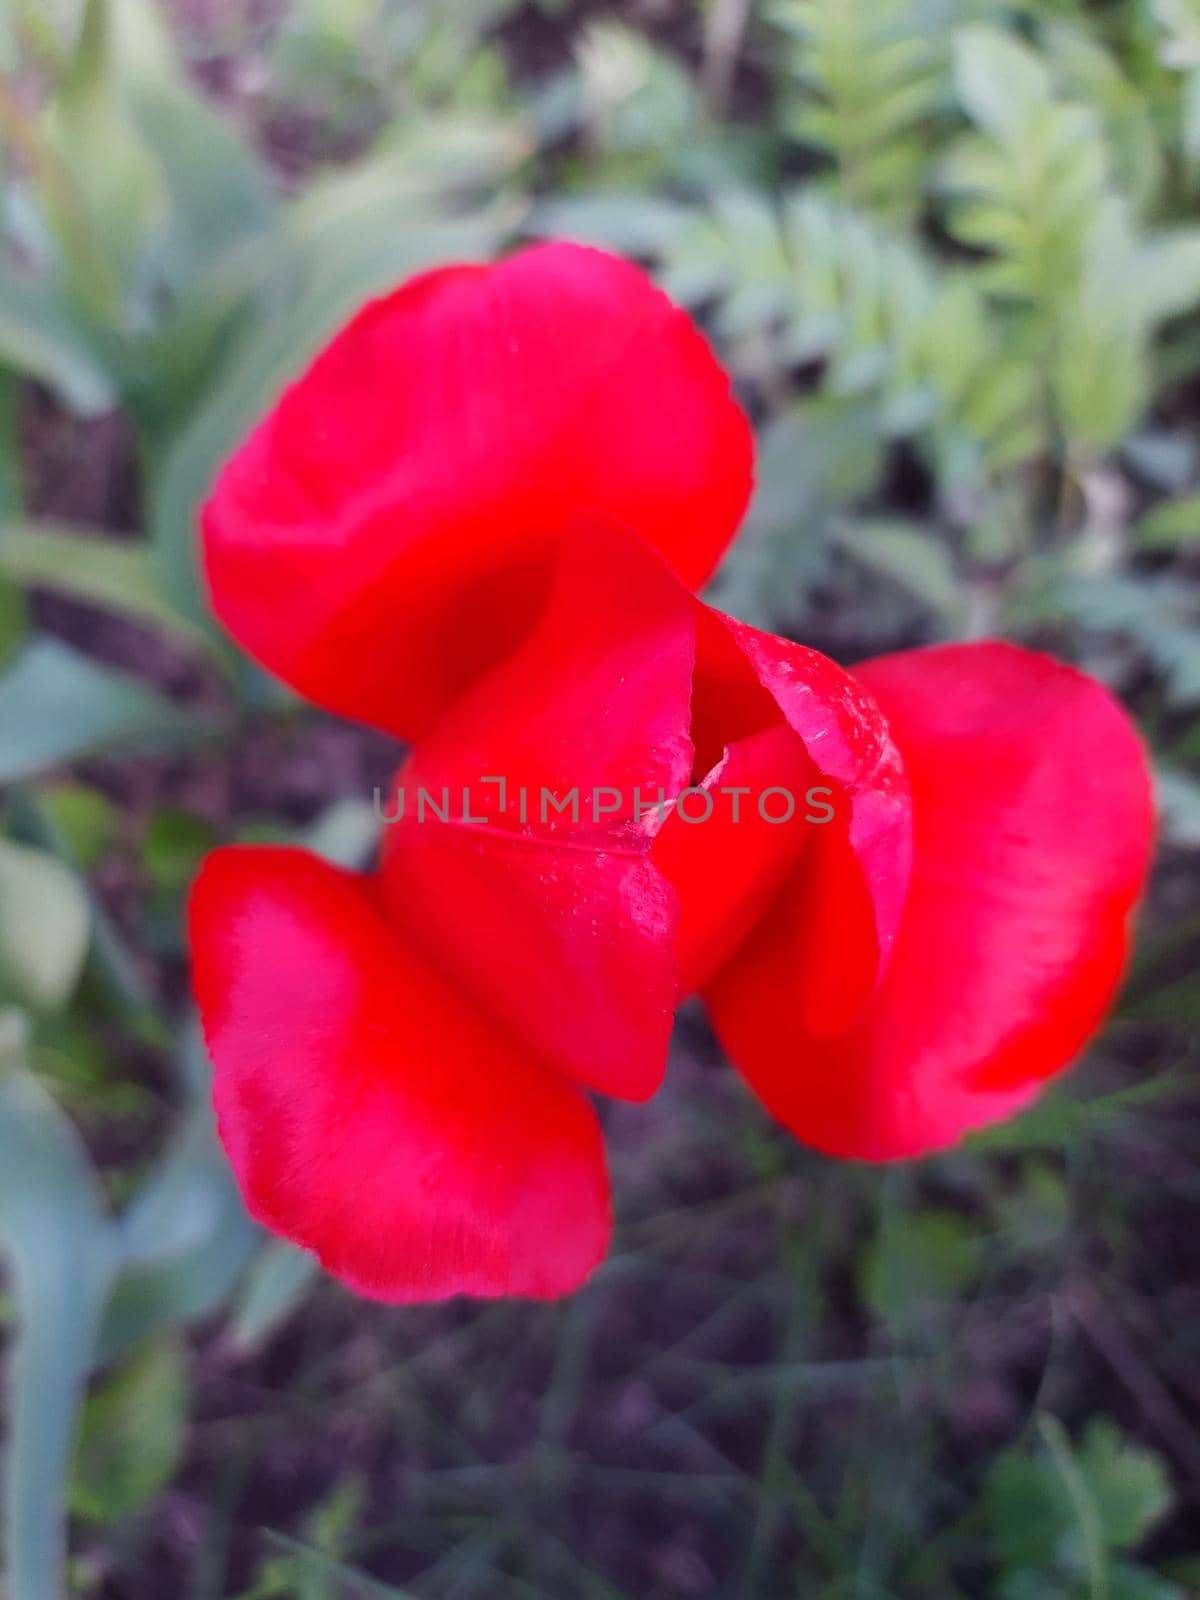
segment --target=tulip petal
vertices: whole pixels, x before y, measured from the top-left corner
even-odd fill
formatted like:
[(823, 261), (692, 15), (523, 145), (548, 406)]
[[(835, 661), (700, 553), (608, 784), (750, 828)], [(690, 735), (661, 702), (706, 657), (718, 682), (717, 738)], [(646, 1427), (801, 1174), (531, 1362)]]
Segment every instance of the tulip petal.
[(578, 1090), (530, 1062), (527, 1053), (485, 1024), (387, 924), (373, 904), (368, 882), (296, 849), (233, 847), (210, 855), (194, 888), (190, 911), (195, 984), (214, 1072), (214, 1093), (222, 1139), (252, 1214), (266, 1226), (316, 1253), (328, 1270), (364, 1296), (395, 1302), (434, 1300), (455, 1294), (553, 1296), (576, 1289), (603, 1255), (611, 1225), (602, 1139), (594, 1111)]
[[(870, 904), (878, 947), (885, 957), (893, 942), (907, 892), (912, 856), (912, 823), (909, 787), (900, 753), (868, 680), (859, 672), (851, 673), (811, 648), (772, 636), (727, 617), (724, 624), (822, 775), (842, 788), (848, 806), (843, 808), (846, 842), (857, 865), (866, 904)], [(836, 835), (833, 829), (822, 836), (827, 845)], [(820, 921), (820, 911), (813, 910), (809, 920)]]
[(710, 575), (737, 526), (751, 490), (752, 438), (726, 378), (696, 327), (635, 266), (597, 250), (561, 243), (531, 247), (492, 267), (454, 267), (425, 274), (365, 308), (331, 343), (228, 462), (203, 513), (205, 567), (215, 612), (237, 640), (264, 665), (314, 702), (408, 739), (420, 736), (462, 690), (520, 639), (544, 598), (546, 546), (578, 512), (595, 512), (637, 530), (693, 588)]
[[(421, 746), (401, 775), (405, 815), (386, 831), (381, 878), (390, 917), (466, 993), (548, 1065), (603, 1093), (641, 1100), (661, 1083), (678, 987), (673, 943), (677, 913), (675, 893), (650, 858), (659, 791), (672, 796), (686, 781), (693, 757), (688, 731), (696, 602), (662, 560), (640, 540), (618, 529), (574, 528), (560, 544), (553, 591), (539, 623), (514, 654), (473, 688)], [(445, 820), (423, 798), (442, 804)]]
[[(676, 949), (681, 996), (696, 993), (731, 955), (769, 909), (809, 840), (802, 796), (816, 780), (812, 763), (794, 734), (781, 722), (728, 743), (720, 760), (695, 787), (700, 792), (674, 806), (652, 846), (652, 861), (673, 887), (679, 903)], [(773, 787), (799, 799), (799, 811), (786, 821), (778, 820), (778, 810), (760, 809), (759, 800)]]
[[(768, 952), (778, 985), (788, 994), (793, 1016), (814, 1032), (840, 1032), (866, 1003), (890, 955), (911, 866), (911, 810), (906, 779), (884, 717), (869, 693), (845, 670), (817, 652), (707, 610), (698, 625), (698, 656), (692, 730), (698, 766), (717, 761), (708, 780), (717, 796), (710, 822), (692, 826), (673, 815), (654, 846), (654, 857), (681, 898), (679, 949), (684, 993), (702, 987), (754, 927), (756, 950)], [(727, 791), (739, 786), (748, 790), (736, 812)]]
[(864, 664), (855, 672), (887, 716), (911, 785), (915, 827), (914, 871), (890, 963), (878, 990), (851, 1029), (822, 1039), (800, 1025), (765, 922), (717, 976), (705, 994), (715, 1026), (731, 1058), (773, 1114), (803, 1140), (833, 1155), (883, 1160), (935, 1150), (1026, 1105), (1046, 1079), (1067, 1067), (1100, 1022), (1115, 993), (1127, 953), (1130, 917), (1148, 866), (1154, 819), (1144, 753), (1128, 717), (1103, 686), (1044, 656), (1004, 644), (978, 643), (907, 652)]

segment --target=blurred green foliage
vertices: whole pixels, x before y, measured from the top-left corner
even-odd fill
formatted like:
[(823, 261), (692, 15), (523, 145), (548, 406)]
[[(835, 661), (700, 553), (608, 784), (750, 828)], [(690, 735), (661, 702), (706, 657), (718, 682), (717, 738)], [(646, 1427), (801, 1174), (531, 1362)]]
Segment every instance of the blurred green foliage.
[[(293, 0), (273, 11), (130, 0), (0, 2), (0, 785), (0, 1237), (10, 1262), (4, 1561), (9, 1600), (110, 1593), (187, 1449), (197, 1321), (220, 1314), (215, 1340), (231, 1361), (255, 1360), (315, 1289), (313, 1263), (249, 1223), (213, 1137), (202, 1048), (178, 997), (182, 896), (197, 859), (217, 836), (295, 836), (292, 818), (142, 793), (113, 755), (221, 762), (252, 727), (290, 738), (298, 712), (215, 632), (196, 571), (195, 509), (217, 463), (286, 379), (358, 303), (432, 261), (489, 257), (523, 236), (564, 232), (637, 254), (711, 329), (760, 425), (759, 488), (746, 530), (714, 590), (720, 605), (843, 654), (1000, 630), (1070, 654), (1132, 696), (1160, 765), (1165, 838), (1179, 849), (1200, 844), (1200, 631), (1197, 627), (1200, 517), (1200, 10), (1192, 0), (714, 0), (622, 8), (497, 0)], [(423, 1350), (378, 1410), (426, 1452), (428, 1524), (441, 1544), (415, 1594), (615, 1596), (625, 1592), (558, 1539), (567, 1436), (584, 1425), (598, 1329), (643, 1291), (703, 1308), (635, 1366), (648, 1451), (682, 1439), (675, 1490), (741, 1554), (714, 1588), (688, 1547), (656, 1571), (654, 1595), (997, 1596), (997, 1600), (1182, 1600), (1200, 1581), (1195, 1548), (1146, 1546), (1171, 1519), (1198, 1448), (1161, 1375), (1079, 1295), (1090, 1250), (1112, 1265), (1107, 1291), (1135, 1278), (1140, 1185), (1088, 1188), (1096, 1163), (1140, 1163), (1180, 1206), (1198, 1199), (1195, 1151), (1168, 1156), (1154, 1117), (1182, 1094), (1200, 1023), (1190, 964), (1199, 929), (1179, 879), (1141, 957), (1113, 1046), (1021, 1122), (900, 1180), (837, 1169), (824, 1178), (748, 1111), (670, 1103), (680, 1129), (658, 1142), (608, 1268), (563, 1316), (506, 1307), (479, 1314), (456, 1349), (492, 1388), (417, 1403)], [(1096, 1329), (1153, 1448), (1077, 1406), (1063, 1426), (1045, 1375), (1015, 1426), (955, 1483), (953, 1418), (923, 1413), (921, 1395), (958, 1382), (967, 1340), (1032, 1299)], [(265, 1551), (243, 1597), (400, 1594), (351, 1565), (371, 1558), (372, 1490), (356, 1467), (307, 1502)], [(47, 416), (66, 420), (80, 453), (118, 416), (135, 510), (107, 525), (103, 500), (61, 512), (38, 456)], [(519, 1428), (489, 1463), (486, 1440), (523, 1356), (541, 1375), (532, 1476), (510, 1500), (489, 1489), (528, 1442)], [(89, 647), (45, 605), (118, 618), (152, 643), (153, 668)], [(331, 803), (305, 837), (336, 860), (360, 860), (372, 843), (369, 807)], [(739, 1279), (724, 1248), (767, 1191), (773, 1265)], [(800, 1401), (827, 1382), (852, 1385), (854, 1423), (808, 1443)], [(769, 1399), (758, 1470), (729, 1466), (722, 1419), (753, 1416), (758, 1391)], [(226, 1526), (195, 1570), (195, 1600), (224, 1594)], [(743, 1368), (705, 1343), (719, 1329), (765, 1355)], [(721, 1169), (702, 1205), (686, 1204), (694, 1162)], [(866, 1343), (852, 1362), (820, 1349), (833, 1330)], [(794, 1184), (831, 1214), (787, 1215)], [(78, 1519), (80, 1558), (66, 1561), (67, 1513)]]

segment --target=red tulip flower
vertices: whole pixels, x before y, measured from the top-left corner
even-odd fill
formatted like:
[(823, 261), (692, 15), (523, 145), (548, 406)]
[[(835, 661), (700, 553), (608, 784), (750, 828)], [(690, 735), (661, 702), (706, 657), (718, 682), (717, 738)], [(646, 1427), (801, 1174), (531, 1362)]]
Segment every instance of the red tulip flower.
[(751, 490), (752, 439), (725, 377), (698, 331), (634, 266), (562, 243), (420, 277), (359, 313), (227, 463), (204, 513), (204, 560), (215, 612), (251, 655), (314, 702), (409, 740), (375, 872), (353, 875), (295, 849), (229, 848), (209, 857), (191, 900), (195, 984), (211, 1055), (219, 1129), (251, 1211), (361, 1293), (398, 1302), (464, 1293), (551, 1296), (577, 1287), (605, 1252), (611, 1219), (603, 1147), (591, 1093), (643, 1101), (660, 1085), (675, 1005), (698, 992), (731, 1059), (771, 1112), (803, 1141), (835, 1155), (881, 1160), (931, 1151), (1020, 1108), (1072, 1060), (1103, 1018), (1124, 967), (1131, 914), (1146, 873), (1153, 820), (1143, 751), (1128, 719), (1103, 686), (1044, 656), (995, 642), (904, 652), (846, 671), (814, 651), (725, 618), (694, 597), (735, 532)]

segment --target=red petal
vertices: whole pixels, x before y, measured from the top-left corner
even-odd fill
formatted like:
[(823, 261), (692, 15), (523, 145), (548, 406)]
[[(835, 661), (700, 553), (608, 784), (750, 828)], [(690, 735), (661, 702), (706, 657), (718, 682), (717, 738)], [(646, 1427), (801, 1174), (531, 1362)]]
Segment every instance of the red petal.
[(554, 244), (528, 249), (491, 268), (457, 267), (423, 275), (362, 311), (288, 391), (227, 465), (204, 512), (205, 560), (214, 609), (233, 635), (267, 667), (317, 703), (408, 738), (418, 736), (459, 692), (521, 636), (542, 599), (544, 542), (578, 512), (598, 512), (637, 530), (694, 587), (711, 573), (740, 520), (750, 489), (753, 440), (724, 374), (695, 326), (632, 264), (581, 246)]
[[(731, 801), (716, 801), (711, 821), (691, 827), (673, 816), (655, 845), (654, 858), (675, 885), (681, 904), (679, 947), (684, 992), (703, 985), (757, 922), (765, 921), (765, 936), (755, 938), (755, 948), (768, 950), (779, 983), (808, 1027), (829, 1033), (844, 1027), (867, 1001), (890, 951), (908, 881), (911, 855), (911, 817), (907, 785), (884, 718), (869, 694), (844, 670), (814, 650), (760, 632), (709, 610), (701, 622), (692, 732), (700, 765), (721, 761), (710, 781), (716, 791), (739, 784), (750, 788), (735, 822)], [(789, 798), (795, 811), (789, 823), (763, 821), (760, 796), (771, 818), (786, 814)]]
[[(675, 895), (649, 858), (658, 789), (671, 796), (687, 780), (692, 754), (687, 731), (694, 650), (694, 600), (656, 554), (628, 533), (580, 527), (561, 543), (554, 590), (539, 624), (512, 656), (468, 693), (420, 748), (403, 773), (405, 817), (386, 831), (382, 877), (391, 917), (463, 991), (550, 1065), (607, 1094), (644, 1100), (661, 1081), (677, 992)], [(445, 822), (421, 802), (421, 791), (450, 814)], [(500, 812), (500, 787), (482, 780), (504, 778), (506, 809)], [(542, 795), (546, 791), (568, 808), (560, 815)], [(635, 820), (635, 795), (647, 804), (640, 822)], [(567, 798), (579, 795), (577, 816)]]
[(847, 840), (858, 866), (880, 949), (886, 952), (892, 944), (907, 891), (912, 852), (910, 791), (900, 756), (870, 685), (861, 673), (851, 674), (813, 649), (763, 633), (727, 617), (726, 627), (821, 773), (844, 790), (850, 812), (843, 811)]
[(725, 1048), (775, 1116), (806, 1142), (837, 1155), (886, 1160), (938, 1148), (1023, 1106), (1048, 1077), (1066, 1067), (1101, 1021), (1118, 984), (1127, 949), (1129, 919), (1147, 870), (1154, 823), (1143, 749), (1126, 714), (1101, 685), (1046, 657), (1003, 644), (979, 643), (908, 652), (867, 663), (857, 673), (888, 717), (911, 783), (916, 831), (913, 878), (890, 965), (866, 1012), (839, 1037), (818, 1039), (796, 1026), (794, 1004), (771, 958), (769, 930), (761, 927), (714, 982), (706, 998)]
[[(796, 860), (809, 842), (802, 797), (816, 780), (813, 768), (796, 736), (782, 723), (729, 743), (720, 761), (697, 786), (703, 792), (673, 808), (653, 845), (652, 860), (674, 888), (680, 905), (676, 943), (681, 995), (695, 993), (734, 951), (768, 909)], [(788, 822), (770, 820), (777, 812), (759, 810), (758, 799), (768, 789), (782, 787), (798, 798), (798, 811)], [(705, 813), (706, 794), (711, 800), (712, 811)]]
[(363, 1295), (394, 1302), (439, 1299), (453, 1294), (554, 1296), (575, 1289), (603, 1256), (609, 1230), (608, 1189), (600, 1130), (592, 1108), (577, 1090), (536, 1066), (473, 1013), (375, 912), (364, 880), (293, 849), (231, 848), (210, 855), (194, 890), (190, 910), (195, 985), (215, 1073), (214, 1092), (221, 1136), (252, 1214), (266, 1226), (317, 1253), (326, 1268)]

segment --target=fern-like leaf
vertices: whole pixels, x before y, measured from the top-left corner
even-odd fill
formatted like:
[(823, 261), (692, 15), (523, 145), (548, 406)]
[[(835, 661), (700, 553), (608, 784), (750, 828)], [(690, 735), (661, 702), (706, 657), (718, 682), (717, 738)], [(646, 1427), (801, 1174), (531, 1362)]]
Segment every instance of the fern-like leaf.
[(738, 369), (761, 377), (820, 362), (820, 388), (831, 400), (871, 403), (884, 436), (921, 440), (945, 484), (977, 482), (1039, 452), (1045, 443), (1036, 374), (966, 270), (941, 268), (916, 241), (820, 192), (807, 189), (786, 196), (778, 207), (753, 190), (721, 193), (704, 205), (646, 205), (635, 197), (561, 203), (543, 210), (539, 226), (650, 257), (667, 292), (685, 304), (713, 306), (717, 333)]
[[(1095, 106), (1072, 100), (1066, 78), (1056, 81), (1049, 60), (1012, 35), (982, 26), (960, 30), (955, 40), (955, 83), (961, 105), (975, 127), (953, 147), (942, 174), (951, 196), (948, 224), (959, 241), (987, 254), (971, 278), (989, 296), (1011, 307), (1009, 348), (1024, 350), (1028, 362), (1046, 375), (1046, 402), (1070, 445), (1087, 453), (1109, 448), (1137, 421), (1149, 394), (1154, 335), (1161, 322), (1191, 308), (1200, 294), (1200, 231), (1163, 235), (1139, 230), (1127, 185), (1121, 184), (1105, 121)], [(1095, 74), (1098, 48), (1074, 40), (1072, 59)]]
[(914, 208), (920, 196), (926, 149), (919, 130), (946, 98), (946, 51), (937, 30), (924, 25), (921, 0), (778, 0), (770, 14), (785, 40), (786, 83), (783, 130), (802, 143), (827, 154), (835, 164), (838, 188), (845, 199), (875, 214), (893, 214)]

